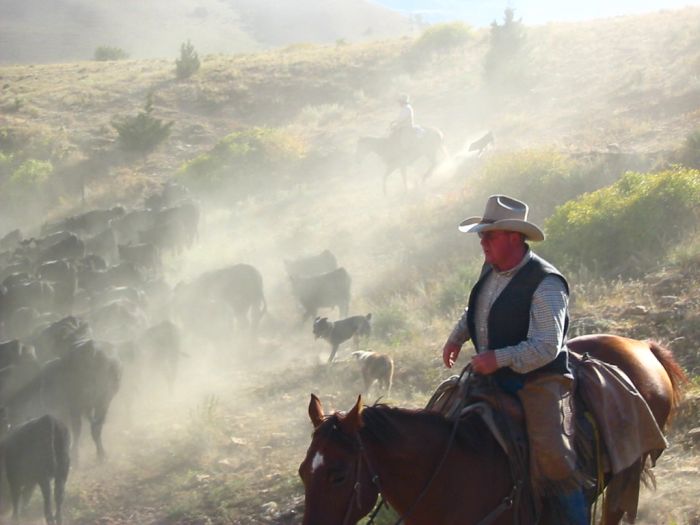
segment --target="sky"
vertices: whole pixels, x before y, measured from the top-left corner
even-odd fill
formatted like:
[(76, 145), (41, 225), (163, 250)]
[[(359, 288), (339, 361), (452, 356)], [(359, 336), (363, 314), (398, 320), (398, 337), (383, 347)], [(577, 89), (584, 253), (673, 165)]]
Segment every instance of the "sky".
[(375, 3), (409, 14), (420, 14), (426, 22), (438, 22), (455, 19), (463, 20), (474, 26), (487, 26), (494, 20), (501, 20), (505, 7), (511, 7), (515, 9), (516, 18), (522, 18), (525, 24), (536, 25), (554, 21), (574, 21), (658, 11), (664, 9), (677, 9), (686, 6), (700, 6), (700, 0), (371, 0)]

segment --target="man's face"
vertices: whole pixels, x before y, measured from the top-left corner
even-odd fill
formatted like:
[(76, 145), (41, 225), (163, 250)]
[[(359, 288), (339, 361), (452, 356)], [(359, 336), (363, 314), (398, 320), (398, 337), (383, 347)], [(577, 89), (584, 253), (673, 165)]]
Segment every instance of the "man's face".
[(500, 230), (491, 230), (493, 231), (481, 232), (479, 234), (481, 247), (485, 257), (485, 262), (500, 270), (509, 269), (515, 259), (520, 255), (521, 237), (519, 233), (515, 232)]

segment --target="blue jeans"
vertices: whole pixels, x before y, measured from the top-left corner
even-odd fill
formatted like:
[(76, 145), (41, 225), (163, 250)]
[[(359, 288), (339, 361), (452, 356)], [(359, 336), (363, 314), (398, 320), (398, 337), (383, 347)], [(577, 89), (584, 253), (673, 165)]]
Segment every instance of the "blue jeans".
[(565, 494), (561, 494), (557, 499), (560, 506), (563, 517), (566, 521), (561, 525), (588, 525), (589, 523), (587, 507), (584, 494), (582, 489), (577, 489)]

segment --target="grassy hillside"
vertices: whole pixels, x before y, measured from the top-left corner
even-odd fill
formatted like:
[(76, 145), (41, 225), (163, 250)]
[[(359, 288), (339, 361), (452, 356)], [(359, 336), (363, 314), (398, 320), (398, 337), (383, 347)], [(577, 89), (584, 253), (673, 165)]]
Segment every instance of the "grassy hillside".
[(89, 2), (60, 0), (49, 3), (33, 0), (7, 0), (0, 5), (0, 64), (63, 62), (92, 59), (98, 46), (114, 46), (122, 49), (134, 58), (150, 58), (175, 56), (181, 42), (191, 39), (203, 53), (233, 53), (248, 52), (301, 41), (316, 42), (334, 42), (339, 39), (356, 41), (407, 34), (412, 28), (408, 19), (390, 10), (364, 0), (336, 0), (332, 1), (304, 0), (285, 2), (234, 0), (223, 1), (205, 0), (194, 3), (182, 0), (160, 1), (125, 5), (114, 1)]
[[(525, 73), (516, 83), (486, 84), (482, 63), (490, 47), (489, 32), (464, 30), (458, 44), (427, 38), (406, 38), (358, 44), (296, 45), (276, 51), (231, 55), (203, 55), (201, 69), (188, 80), (175, 81), (173, 60), (136, 60), (0, 67), (0, 181), (24, 180), (0, 210), (3, 231), (19, 225), (29, 235), (44, 219), (117, 202), (136, 207), (150, 190), (167, 178), (207, 177), (208, 192), (193, 183), (203, 211), (199, 244), (165, 261), (165, 279), (171, 284), (230, 262), (250, 262), (264, 275), (268, 309), (258, 346), (237, 338), (215, 347), (188, 334), (188, 359), (174, 393), (144, 399), (131, 415), (118, 403), (104, 432), (111, 462), (96, 466), (88, 448), (68, 485), (67, 512), (71, 523), (299, 524), (303, 493), (296, 472), (309, 441), (308, 394), (319, 393), (327, 410), (348, 410), (361, 387), (354, 363), (343, 360), (331, 371), (322, 365), (329, 349), (300, 321), (281, 260), (330, 248), (353, 277), (352, 314), (373, 312), (373, 336), (367, 348), (391, 354), (396, 361), (396, 385), (389, 402), (402, 406), (421, 407), (441, 379), (449, 375), (437, 355), (477, 275), (480, 259), (477, 241), (455, 230), (464, 217), (481, 213), (487, 195), (500, 191), (528, 200), (536, 223), (555, 226), (560, 247), (568, 237), (562, 214), (585, 209), (595, 218), (604, 217), (611, 200), (619, 194), (646, 204), (664, 219), (664, 202), (687, 203), (693, 215), (699, 177), (689, 161), (700, 109), (700, 9), (687, 9), (655, 15), (527, 28)], [(588, 258), (577, 266), (554, 248), (549, 258), (566, 266), (573, 288), (572, 333), (612, 332), (639, 338), (654, 337), (670, 345), (697, 385), (700, 306), (695, 296), (700, 241), (693, 222), (675, 225), (671, 242), (643, 261), (633, 252), (625, 264), (602, 268)], [(382, 166), (376, 158), (355, 156), (358, 136), (384, 134), (398, 110), (395, 100), (399, 92), (411, 93), (418, 124), (440, 127), (451, 155), (423, 185), (418, 182), (426, 163), (420, 162), (409, 171), (409, 189), (404, 191), (397, 173), (390, 177), (386, 196), (381, 193)], [(697, 520), (697, 454), (688, 445), (686, 431), (697, 423), (697, 396), (691, 384), (689, 398), (671, 439), (671, 448), (658, 463), (659, 493), (643, 492), (638, 524), (690, 524)], [(170, 136), (151, 153), (140, 155), (121, 150), (112, 120), (138, 114), (152, 91), (154, 117), (173, 122)], [(470, 142), (492, 129), (496, 144), (481, 157), (467, 151)], [(670, 202), (649, 196), (643, 188), (671, 180)], [(603, 224), (623, 236), (632, 222)]]

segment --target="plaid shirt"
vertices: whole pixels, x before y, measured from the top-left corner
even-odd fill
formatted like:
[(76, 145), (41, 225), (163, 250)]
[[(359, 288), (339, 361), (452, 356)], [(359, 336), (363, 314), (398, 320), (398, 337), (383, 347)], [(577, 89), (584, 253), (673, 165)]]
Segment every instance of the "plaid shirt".
[[(532, 301), (527, 338), (516, 345), (495, 349), (496, 360), (499, 368), (508, 367), (518, 373), (527, 373), (543, 366), (555, 359), (564, 345), (564, 327), (568, 306), (568, 295), (561, 279), (553, 275), (547, 275), (535, 290)], [(489, 349), (488, 334), (488, 314), (494, 302), (513, 277), (532, 257), (529, 249), (522, 261), (514, 268), (505, 272), (492, 271), (487, 277), (477, 298), (475, 317), (475, 328), (478, 332), (479, 347), (476, 352), (481, 352)], [(471, 338), (467, 324), (467, 307), (464, 311), (448, 339), (461, 346)]]

